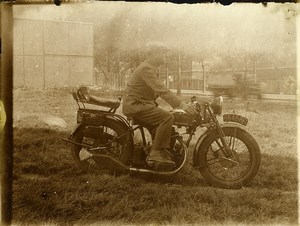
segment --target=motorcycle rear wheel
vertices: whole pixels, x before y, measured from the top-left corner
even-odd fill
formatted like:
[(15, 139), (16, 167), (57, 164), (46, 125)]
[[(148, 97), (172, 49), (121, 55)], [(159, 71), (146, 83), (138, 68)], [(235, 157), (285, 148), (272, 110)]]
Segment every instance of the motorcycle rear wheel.
[[(106, 147), (105, 149), (91, 152), (87, 148), (76, 145), (72, 145), (72, 155), (77, 165), (84, 171), (108, 171), (111, 173), (119, 173), (120, 170), (110, 167), (106, 166), (104, 162), (99, 161), (91, 155), (104, 154), (102, 155), (108, 155), (116, 159), (126, 165), (130, 161), (132, 154), (132, 147), (130, 147), (131, 142), (128, 134), (118, 139), (116, 138), (129, 132), (117, 122), (108, 119), (101, 126), (83, 125), (79, 130), (72, 138), (73, 142), (81, 143), (87, 145), (91, 148), (102, 147), (100, 146)], [(110, 141), (114, 141), (111, 144), (103, 145)]]
[(225, 135), (224, 139), (229, 146), (232, 157), (226, 157), (222, 151), (221, 152), (222, 144), (220, 138), (214, 135), (206, 137), (201, 146), (201, 150), (199, 154), (200, 168), (199, 167), (200, 172), (207, 182), (209, 184), (213, 186), (230, 189), (239, 188), (248, 184), (256, 175), (259, 169), (261, 160), (261, 155), (259, 147), (253, 136), (244, 130), (234, 127), (224, 127), (223, 131)]

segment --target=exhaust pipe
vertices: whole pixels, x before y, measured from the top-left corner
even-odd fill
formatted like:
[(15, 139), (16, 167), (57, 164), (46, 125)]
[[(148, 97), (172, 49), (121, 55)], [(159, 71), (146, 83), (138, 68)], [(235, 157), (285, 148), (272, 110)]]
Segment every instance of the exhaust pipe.
[(93, 158), (96, 162), (100, 162), (105, 166), (112, 169), (118, 169), (122, 171), (133, 172), (137, 172), (154, 174), (161, 175), (169, 175), (173, 174), (177, 172), (181, 169), (184, 164), (185, 160), (183, 162), (180, 166), (181, 167), (177, 167), (170, 171), (158, 171), (150, 169), (143, 168), (139, 168), (131, 167), (112, 157), (107, 155), (97, 154), (93, 154), (89, 152), (84, 147), (80, 152), (79, 154), (80, 158), (83, 157), (82, 161), (88, 158)]

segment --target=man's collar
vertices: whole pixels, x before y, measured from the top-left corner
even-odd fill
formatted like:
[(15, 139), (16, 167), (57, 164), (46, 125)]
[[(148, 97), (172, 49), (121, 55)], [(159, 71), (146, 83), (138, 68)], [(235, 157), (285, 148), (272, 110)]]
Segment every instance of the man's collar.
[(159, 71), (159, 66), (155, 65), (154, 63), (149, 60), (146, 60), (145, 63), (151, 66), (156, 72), (157, 74)]

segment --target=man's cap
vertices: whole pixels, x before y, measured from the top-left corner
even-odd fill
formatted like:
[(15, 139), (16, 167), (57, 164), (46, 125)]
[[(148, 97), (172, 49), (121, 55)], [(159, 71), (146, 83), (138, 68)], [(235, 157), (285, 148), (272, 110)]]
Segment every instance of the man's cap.
[(169, 46), (166, 44), (162, 42), (157, 41), (153, 41), (151, 42), (150, 42), (146, 44), (147, 52), (150, 52), (160, 50), (166, 50), (166, 51), (170, 50)]

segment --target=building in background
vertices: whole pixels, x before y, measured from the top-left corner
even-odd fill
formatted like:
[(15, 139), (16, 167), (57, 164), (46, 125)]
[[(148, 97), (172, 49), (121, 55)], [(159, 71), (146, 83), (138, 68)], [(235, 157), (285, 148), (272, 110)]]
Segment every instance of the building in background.
[(94, 50), (93, 41), (93, 24), (84, 22), (51, 21), (22, 19), (14, 19), (14, 38), (13, 43), (14, 77), (14, 88), (23, 87), (44, 88), (83, 85), (94, 85), (94, 59), (93, 55)]

